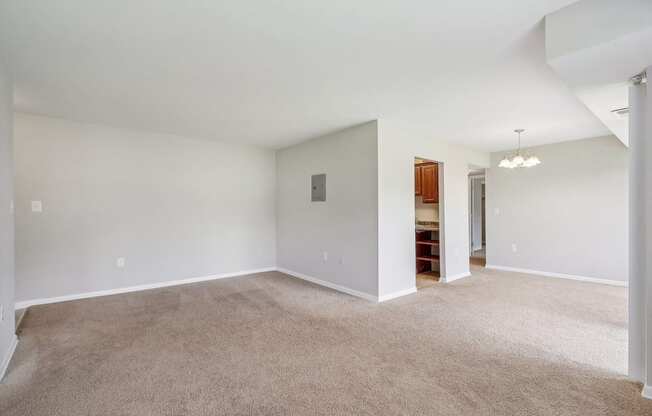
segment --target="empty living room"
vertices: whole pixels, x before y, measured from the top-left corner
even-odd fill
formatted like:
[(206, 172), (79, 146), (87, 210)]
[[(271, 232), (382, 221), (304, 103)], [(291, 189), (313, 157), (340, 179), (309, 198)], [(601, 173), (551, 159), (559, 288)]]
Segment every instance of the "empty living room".
[(255, 0), (5, 0), (0, 3), (0, 416), (398, 415), (652, 415), (652, 89), (652, 0), (269, 1)]

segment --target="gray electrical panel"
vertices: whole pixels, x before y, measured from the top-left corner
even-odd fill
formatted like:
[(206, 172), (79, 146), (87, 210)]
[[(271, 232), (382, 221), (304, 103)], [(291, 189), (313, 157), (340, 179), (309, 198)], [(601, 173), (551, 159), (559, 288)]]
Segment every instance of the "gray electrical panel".
[(320, 201), (326, 201), (326, 174), (315, 174), (317, 175), (312, 175), (311, 180), (311, 202)]

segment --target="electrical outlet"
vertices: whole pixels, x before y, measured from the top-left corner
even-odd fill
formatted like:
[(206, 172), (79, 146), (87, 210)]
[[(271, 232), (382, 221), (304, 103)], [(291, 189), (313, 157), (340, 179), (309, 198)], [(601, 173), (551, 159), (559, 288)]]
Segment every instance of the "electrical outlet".
[(34, 200), (32, 201), (31, 202), (31, 208), (32, 212), (38, 212), (38, 213), (42, 212), (43, 208), (42, 205), (42, 201)]
[(125, 258), (123, 257), (119, 257), (121, 258), (117, 258), (116, 262), (116, 266), (119, 268), (124, 268), (125, 266)]
[(4, 305), (0, 304), (0, 322), (3, 322), (4, 320)]
[(512, 248), (512, 252), (515, 252), (513, 253), (517, 252), (517, 245), (514, 243), (512, 243), (511, 248)]
[(324, 251), (322, 257), (323, 257), (323, 261), (324, 263), (328, 261), (328, 252)]
[(495, 209), (494, 207), (494, 215), (498, 216), (499, 214), (500, 216), (500, 208), (496, 207)]

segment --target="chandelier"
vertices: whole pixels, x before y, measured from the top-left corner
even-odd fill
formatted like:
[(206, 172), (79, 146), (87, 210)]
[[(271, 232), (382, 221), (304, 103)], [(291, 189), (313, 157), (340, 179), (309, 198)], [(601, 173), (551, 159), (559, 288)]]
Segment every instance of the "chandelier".
[(513, 168), (531, 167), (535, 166), (541, 163), (538, 157), (531, 155), (521, 154), (521, 134), (526, 130), (522, 129), (517, 129), (513, 131), (518, 134), (518, 149), (515, 155), (510, 158), (509, 156), (505, 156), (500, 162), (498, 166), (502, 168), (515, 169)]

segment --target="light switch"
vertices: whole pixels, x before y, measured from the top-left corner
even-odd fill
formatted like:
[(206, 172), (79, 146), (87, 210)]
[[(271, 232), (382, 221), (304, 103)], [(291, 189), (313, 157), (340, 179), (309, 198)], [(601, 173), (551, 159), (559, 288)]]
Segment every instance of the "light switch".
[(32, 212), (42, 212), (42, 201), (31, 201), (31, 208)]

